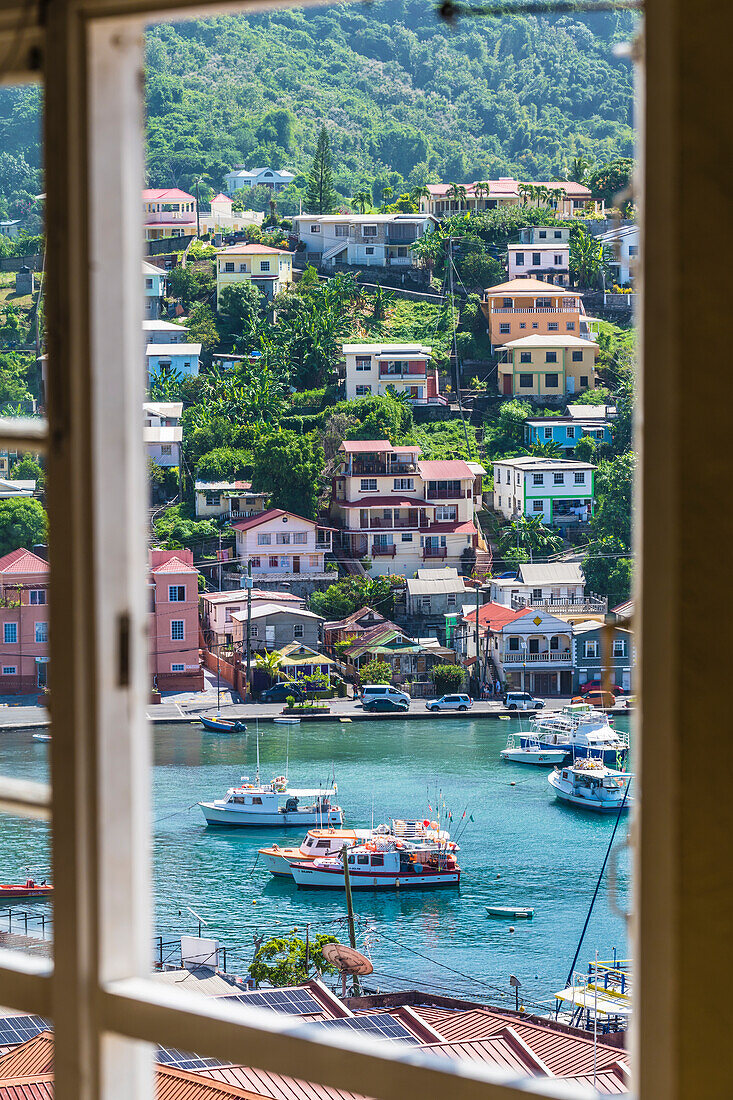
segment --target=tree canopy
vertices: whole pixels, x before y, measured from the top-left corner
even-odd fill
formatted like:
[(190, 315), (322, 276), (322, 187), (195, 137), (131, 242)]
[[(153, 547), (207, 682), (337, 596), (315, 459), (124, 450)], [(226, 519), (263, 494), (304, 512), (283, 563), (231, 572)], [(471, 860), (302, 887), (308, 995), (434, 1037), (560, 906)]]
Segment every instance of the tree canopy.
[(0, 501), (0, 557), (19, 548), (31, 549), (36, 544), (41, 544), (47, 541), (48, 526), (46, 513), (39, 501), (31, 498), (9, 499)]

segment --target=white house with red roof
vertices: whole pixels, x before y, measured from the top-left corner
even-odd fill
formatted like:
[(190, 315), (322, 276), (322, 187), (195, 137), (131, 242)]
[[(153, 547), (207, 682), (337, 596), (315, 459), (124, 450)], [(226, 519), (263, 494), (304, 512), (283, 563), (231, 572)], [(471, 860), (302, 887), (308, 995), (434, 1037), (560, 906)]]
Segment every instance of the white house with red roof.
[(361, 396), (384, 395), (390, 386), (397, 394), (405, 393), (412, 404), (447, 404), (446, 400), (440, 396), (437, 367), (431, 366), (431, 347), (420, 344), (389, 343), (385, 344), (344, 344), (341, 349), (345, 365), (346, 400), (353, 400)]
[(143, 190), (142, 196), (145, 240), (155, 240), (160, 238), (195, 235), (197, 231), (197, 205), (195, 197), (177, 188), (152, 188)]
[(487, 634), (485, 655), (493, 664), (496, 675), (506, 689), (526, 690), (541, 697), (548, 695), (571, 695), (573, 683), (573, 657), (572, 646), (573, 626), (563, 619), (541, 610), (528, 608), (512, 613), (507, 607), (501, 607), (502, 624), (497, 620), (494, 626), (490, 626)]
[(48, 590), (49, 568), (48, 562), (28, 549), (18, 548), (0, 558), (0, 695), (31, 694), (44, 688), (47, 682), (48, 640)]
[(193, 563), (193, 551), (182, 549), (172, 551), (156, 549), (150, 551), (151, 601), (149, 637), (149, 665), (154, 687), (160, 691), (200, 691), (205, 687), (199, 654), (198, 591), (198, 572)]
[(325, 554), (332, 551), (332, 528), (318, 522), (278, 508), (271, 508), (261, 514), (238, 521), (232, 525), (236, 539), (236, 557), (241, 570), (246, 573), (250, 562), (253, 576), (262, 580), (287, 580), (294, 578), (309, 580), (323, 580), (329, 576), (325, 569)]
[(461, 566), (464, 551), (479, 545), (479, 533), (475, 520), (476, 511), (481, 507), (482, 477), (485, 471), (479, 464), (458, 460), (422, 461), (420, 447), (416, 445), (393, 446), (388, 440), (346, 440), (339, 449), (340, 470), (332, 479), (331, 515), (338, 526), (338, 539), (343, 553), (350, 557), (370, 560), (372, 573), (411, 576), (417, 569), (429, 564)]
[(265, 295), (269, 302), (282, 290), (292, 283), (292, 254), (286, 250), (258, 243), (240, 243), (223, 249), (218, 253), (216, 261), (217, 293), (217, 304), (223, 287), (251, 282)]
[(207, 233), (212, 234), (216, 233), (227, 234), (243, 232), (250, 225), (261, 225), (264, 218), (264, 213), (253, 211), (234, 211), (232, 199), (227, 195), (220, 193), (211, 199), (209, 210), (199, 209), (199, 222), (202, 235)]

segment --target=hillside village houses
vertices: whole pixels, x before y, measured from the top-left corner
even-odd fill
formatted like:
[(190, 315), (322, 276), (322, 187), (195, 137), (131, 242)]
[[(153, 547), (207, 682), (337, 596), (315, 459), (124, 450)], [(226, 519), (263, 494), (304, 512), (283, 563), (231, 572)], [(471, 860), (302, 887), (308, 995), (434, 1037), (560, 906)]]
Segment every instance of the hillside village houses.
[(533, 278), (510, 280), (486, 289), (480, 306), (488, 321), (489, 338), (493, 349), (524, 337), (533, 335), (578, 336), (587, 339), (592, 338), (595, 319), (588, 318), (585, 313), (581, 293), (576, 290), (567, 289)]
[(18, 548), (0, 558), (0, 695), (30, 694), (47, 687), (48, 637), (48, 598), (49, 566), (47, 561), (30, 550)]
[(249, 189), (259, 186), (267, 187), (276, 193), (281, 191), (295, 179), (295, 173), (285, 169), (278, 170), (267, 167), (262, 167), (249, 170), (240, 165), (235, 165), (229, 173), (224, 177), (226, 191), (231, 197), (238, 189)]
[(569, 334), (530, 335), (505, 343), (498, 348), (498, 390), (504, 396), (521, 396), (563, 399), (567, 396), (595, 388), (597, 379), (596, 364), (599, 352), (598, 346), (594, 341)]
[[(531, 206), (550, 205), (558, 218), (581, 217), (589, 213), (604, 214), (605, 208), (603, 200), (593, 200), (589, 189), (584, 185), (571, 181), (554, 181), (530, 184), (521, 182), (511, 177), (501, 177), (497, 180), (479, 181), (465, 185), (465, 197), (455, 194), (452, 184), (428, 184), (429, 195), (420, 199), (420, 210), (438, 219), (449, 217), (456, 213), (475, 212), (517, 205)], [(532, 195), (530, 188), (545, 189), (546, 194), (539, 193)]]
[(246, 642), (246, 626), (249, 615), (250, 623), (250, 648), (252, 652), (263, 652), (282, 649), (293, 641), (317, 651), (322, 641), (322, 626), (325, 619), (304, 608), (279, 602), (262, 602), (252, 607), (250, 613), (245, 608), (232, 613), (232, 636), (234, 646)]
[(396, 625), (375, 609), (366, 606), (358, 609), (341, 620), (326, 621), (323, 626), (323, 638), (326, 648), (332, 648), (338, 643), (347, 641), (354, 642), (378, 626), (388, 625), (397, 629)]
[(252, 482), (247, 480), (213, 481), (196, 480), (194, 493), (195, 497), (195, 513), (197, 518), (204, 519), (216, 518), (239, 519), (261, 514), (266, 510), (269, 493), (252, 493)]
[(285, 250), (258, 243), (239, 243), (223, 249), (216, 256), (216, 283), (217, 305), (222, 289), (227, 286), (250, 282), (262, 292), (269, 302), (293, 281), (292, 272), (292, 254)]
[(248, 227), (254, 225), (261, 225), (265, 215), (261, 212), (249, 211), (234, 211), (232, 200), (229, 196), (219, 193), (211, 199), (209, 209), (199, 209), (199, 226), (201, 234), (219, 234), (226, 235), (242, 232)]
[(507, 690), (515, 689), (528, 691), (536, 695), (570, 695), (572, 691), (573, 663), (572, 644), (573, 626), (548, 612), (532, 608), (517, 612), (514, 617), (490, 632), (488, 653), (496, 675)]
[(520, 278), (543, 278), (552, 284), (568, 286), (569, 280), (569, 246), (570, 229), (566, 227), (531, 227), (520, 230), (519, 243), (509, 243), (507, 247), (508, 258), (507, 271), (509, 280)]
[(34, 496), (36, 489), (36, 480), (31, 480), (9, 479), (0, 478), (0, 500), (9, 500), (25, 498), (29, 499)]
[(144, 190), (142, 194), (144, 229), (145, 241), (178, 236), (194, 236), (197, 231), (197, 203), (195, 197), (177, 188), (150, 188)]
[(183, 409), (183, 402), (146, 402), (143, 406), (144, 419), (143, 436), (148, 458), (157, 465), (166, 468), (181, 466), (181, 449), (183, 430), (180, 423)]
[(591, 685), (601, 686), (606, 675), (611, 685), (625, 692), (633, 691), (633, 673), (635, 658), (633, 633), (626, 628), (615, 627), (612, 639), (606, 641), (603, 624), (589, 621), (574, 626), (572, 639), (573, 653), (573, 691), (576, 692)]
[(482, 506), (482, 477), (485, 472), (481, 465), (460, 460), (425, 461), (420, 459), (421, 449), (416, 445), (393, 446), (388, 440), (346, 440), (339, 448), (340, 470), (332, 479), (331, 517), (339, 528), (337, 536), (342, 552), (351, 557), (371, 560), (370, 571), (375, 574), (393, 573), (405, 576), (432, 562), (460, 567), (465, 552), (483, 545), (476, 523), (476, 513)]
[(155, 319), (160, 317), (166, 292), (166, 271), (145, 260), (142, 263), (142, 268), (144, 299), (144, 318), (149, 319)]
[(588, 437), (603, 443), (612, 443), (612, 429), (613, 414), (605, 413), (609, 406), (570, 405), (566, 415), (556, 417), (550, 416), (528, 418), (524, 423), (524, 443), (529, 447), (533, 445), (553, 443), (560, 447), (567, 455), (571, 455), (580, 439)]
[(430, 366), (431, 348), (418, 344), (345, 344), (341, 349), (345, 364), (345, 387), (347, 400), (373, 395), (384, 395), (391, 386), (397, 394), (405, 393), (412, 404), (446, 404), (446, 400), (439, 395), (438, 373), (436, 368)]
[(204, 685), (199, 653), (198, 588), (198, 572), (193, 563), (193, 551), (182, 549), (172, 551), (155, 549), (150, 551), (151, 603), (149, 634), (149, 665), (154, 687), (159, 691), (202, 691)]
[(332, 528), (278, 508), (272, 508), (262, 513), (236, 522), (232, 525), (236, 540), (236, 557), (240, 569), (245, 572), (251, 562), (252, 575), (262, 581), (281, 581), (296, 578), (307, 580), (324, 580), (329, 576), (325, 569), (324, 556), (332, 550)]
[(406, 578), (406, 611), (409, 618), (441, 618), (461, 607), (466, 597), (466, 589), (464, 579), (455, 567), (418, 569), (415, 576)]
[(145, 319), (143, 323), (143, 335), (147, 346), (153, 344), (162, 344), (167, 345), (187, 343), (188, 328), (184, 325), (175, 323), (161, 319)]
[(339, 262), (351, 265), (388, 267), (393, 266), (407, 268), (416, 266), (410, 246), (420, 237), (435, 228), (435, 218), (425, 214), (383, 213), (357, 214), (351, 213), (334, 215), (298, 215), (293, 220), (293, 230), (305, 245), (307, 262), (324, 268), (333, 267)]
[(555, 459), (534, 456), (499, 460), (494, 461), (494, 509), (507, 521), (523, 515), (540, 518), (544, 524), (562, 527), (588, 522), (593, 515), (595, 503), (594, 474), (596, 468), (593, 464), (572, 459)]
[(179, 342), (177, 337), (172, 343), (154, 341), (147, 344), (145, 351), (149, 379), (162, 372), (169, 371), (187, 377), (196, 377), (199, 373), (202, 343), (187, 343)]

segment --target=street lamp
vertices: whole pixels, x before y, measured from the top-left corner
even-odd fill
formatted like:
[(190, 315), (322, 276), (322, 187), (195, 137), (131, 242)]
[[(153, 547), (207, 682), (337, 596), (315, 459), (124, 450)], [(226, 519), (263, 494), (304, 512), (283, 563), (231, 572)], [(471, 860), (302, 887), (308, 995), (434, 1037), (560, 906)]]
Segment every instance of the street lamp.
[(195, 181), (196, 195), (196, 212), (197, 234), (197, 238), (200, 238), (200, 209), (199, 186), (203, 179), (202, 175)]
[(520, 647), (522, 654), (522, 691), (526, 691), (526, 660), (527, 644), (524, 639), (520, 639)]

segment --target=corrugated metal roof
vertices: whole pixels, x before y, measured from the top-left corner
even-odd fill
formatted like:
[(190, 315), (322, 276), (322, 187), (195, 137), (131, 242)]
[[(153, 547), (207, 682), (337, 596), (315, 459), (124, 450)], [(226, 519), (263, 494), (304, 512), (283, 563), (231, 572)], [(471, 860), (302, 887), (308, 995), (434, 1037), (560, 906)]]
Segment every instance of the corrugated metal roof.
[(172, 557), (151, 571), (154, 575), (161, 574), (196, 574), (197, 570), (191, 565), (186, 564), (177, 557)]
[(0, 1083), (0, 1100), (53, 1100), (53, 1074), (40, 1077), (23, 1078), (7, 1083)]
[(540, 586), (544, 584), (560, 583), (582, 584), (586, 581), (580, 564), (571, 562), (557, 562), (559, 563), (535, 564), (523, 564), (519, 566), (520, 582), (526, 584)]
[(201, 1071), (201, 1075), (254, 1093), (272, 1100), (369, 1100), (361, 1094), (357, 1094), (323, 1085), (311, 1083), (307, 1081), (249, 1067), (231, 1066)]
[(422, 477), (427, 480), (448, 479), (473, 479), (473, 473), (468, 465), (464, 460), (458, 459), (454, 460), (420, 460), (417, 465)]
[(465, 585), (463, 577), (457, 576), (457, 571), (452, 571), (454, 576), (446, 576), (443, 569), (435, 569), (436, 577), (424, 576), (431, 571), (420, 569), (417, 578), (406, 578), (406, 585), (408, 593), (412, 596), (426, 594), (451, 593), (465, 593)]
[(208, 1080), (199, 1073), (194, 1073), (176, 1068), (158, 1066), (156, 1073), (156, 1100), (255, 1100), (263, 1095), (261, 1093), (229, 1083)]
[(194, 969), (173, 969), (153, 972), (150, 976), (150, 980), (160, 984), (175, 985), (187, 990), (210, 996), (232, 995), (242, 991), (242, 984), (227, 979), (219, 973), (205, 967), (198, 967)]
[(514, 1070), (532, 1077), (543, 1075), (530, 1058), (526, 1056), (520, 1045), (501, 1035), (486, 1039), (463, 1043), (437, 1044), (424, 1048), (431, 1053), (456, 1060), (478, 1061)]
[(36, 1076), (52, 1073), (53, 1069), (53, 1036), (50, 1030), (39, 1034), (29, 1041), (14, 1048), (0, 1058), (0, 1082), (6, 1082), (11, 1079), (16, 1078)]
[(49, 570), (49, 563), (26, 548), (19, 548), (0, 558), (0, 573), (23, 574), (47, 574)]

